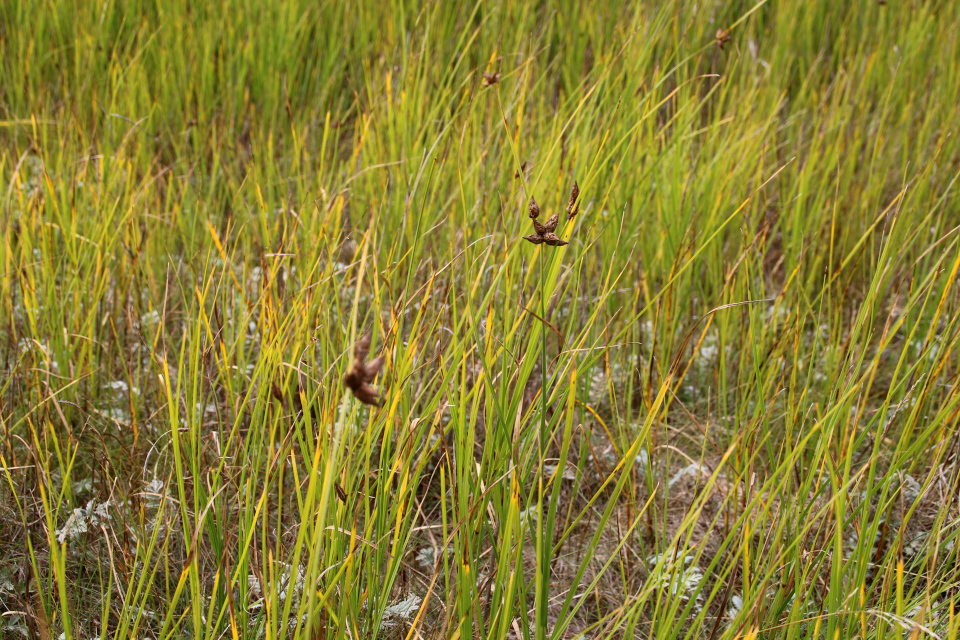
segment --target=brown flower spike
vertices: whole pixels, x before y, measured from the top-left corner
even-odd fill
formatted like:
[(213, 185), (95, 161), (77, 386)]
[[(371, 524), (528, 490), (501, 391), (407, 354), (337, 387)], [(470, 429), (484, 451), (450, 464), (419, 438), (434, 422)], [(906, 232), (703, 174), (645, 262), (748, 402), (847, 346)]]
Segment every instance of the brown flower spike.
[(532, 196), (528, 207), (529, 217), (535, 220), (540, 214), (540, 208), (539, 206)]
[(382, 355), (367, 363), (365, 361), (369, 353), (371, 338), (370, 334), (365, 334), (354, 348), (354, 359), (349, 369), (343, 376), (343, 382), (360, 402), (374, 406), (379, 406), (378, 394), (375, 388), (370, 385), (384, 364), (384, 359)]
[(573, 219), (579, 211), (579, 202), (578, 200), (580, 192), (579, 185), (575, 179), (571, 192), (570, 198), (566, 210), (568, 214), (568, 219)]
[(501, 76), (501, 72), (497, 72), (493, 73), (483, 73), (482, 87), (486, 87), (494, 85), (499, 83)]

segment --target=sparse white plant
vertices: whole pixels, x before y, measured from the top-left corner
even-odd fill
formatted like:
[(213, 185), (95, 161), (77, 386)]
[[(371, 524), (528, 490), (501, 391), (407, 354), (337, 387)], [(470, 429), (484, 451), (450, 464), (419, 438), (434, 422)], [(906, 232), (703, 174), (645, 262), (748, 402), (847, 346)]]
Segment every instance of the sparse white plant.
[(61, 544), (68, 539), (76, 539), (82, 534), (87, 532), (89, 527), (96, 527), (108, 521), (111, 517), (109, 510), (112, 501), (97, 503), (96, 499), (91, 499), (84, 508), (75, 508), (62, 528), (56, 531), (56, 537)]
[(72, 483), (72, 491), (75, 496), (79, 496), (85, 493), (92, 492), (93, 488), (92, 481), (90, 478), (83, 478)]
[[(703, 578), (703, 571), (696, 565), (692, 563), (696, 557), (692, 554), (687, 554), (674, 558), (672, 553), (666, 554), (656, 554), (646, 558), (652, 569), (652, 579), (656, 588), (661, 589), (669, 588), (671, 593), (687, 599), (693, 595)], [(698, 602), (702, 599), (702, 593), (696, 597)]]
[(638, 355), (630, 354), (626, 359), (626, 364), (618, 361), (611, 362), (609, 375), (605, 369), (602, 361), (594, 368), (589, 395), (590, 403), (597, 408), (610, 409), (610, 386), (612, 385), (614, 392), (618, 397), (627, 392), (630, 380), (638, 364)]
[(25, 621), (21, 614), (17, 612), (10, 612), (0, 619), (0, 631), (4, 637), (14, 637), (21, 636), (25, 638), (31, 638)]
[(0, 594), (4, 593), (11, 594), (15, 594), (15, 587), (12, 575), (8, 569), (4, 568), (0, 568)]
[(678, 471), (668, 480), (668, 487), (672, 488), (675, 484), (684, 478), (690, 477), (697, 481), (703, 478), (709, 477), (710, 473), (710, 469), (705, 464), (691, 463)]
[[(278, 599), (282, 602), (286, 599), (292, 572), (292, 566), (279, 560), (277, 564), (280, 570), (275, 587)], [(298, 569), (291, 596), (294, 603), (298, 602), (303, 592), (305, 580), (305, 568), (301, 566)], [(262, 600), (265, 596), (268, 590), (265, 586), (261, 584), (259, 577), (250, 573), (247, 577), (248, 585), (255, 595), (259, 596), (258, 604), (262, 604)]]
[(917, 499), (921, 493), (922, 488), (918, 481), (911, 475), (901, 471), (897, 474), (900, 484), (901, 494), (906, 501), (911, 503)]
[(384, 618), (401, 619), (409, 619), (416, 613), (423, 599), (416, 595), (413, 595), (408, 598), (389, 606), (384, 609)]
[(733, 594), (730, 599), (730, 600), (727, 612), (728, 616), (732, 618), (736, 617), (740, 612), (743, 606), (743, 600), (741, 596), (736, 594)]

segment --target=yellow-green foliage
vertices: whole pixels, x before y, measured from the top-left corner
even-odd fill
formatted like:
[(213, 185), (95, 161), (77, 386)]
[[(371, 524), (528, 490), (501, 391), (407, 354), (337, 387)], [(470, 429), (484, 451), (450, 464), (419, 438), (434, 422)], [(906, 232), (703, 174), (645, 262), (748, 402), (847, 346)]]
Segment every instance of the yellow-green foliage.
[[(957, 637), (960, 300), (957, 178), (960, 174), (960, 2), (865, 0), (448, 2), (4, 0), (0, 16), (0, 636), (44, 638), (536, 638), (833, 638)], [(340, 381), (366, 333), (386, 362), (374, 381), (381, 405), (362, 405)], [(546, 218), (565, 209), (573, 180), (580, 184), (580, 214), (556, 227), (566, 247), (528, 244), (527, 202), (535, 196)]]

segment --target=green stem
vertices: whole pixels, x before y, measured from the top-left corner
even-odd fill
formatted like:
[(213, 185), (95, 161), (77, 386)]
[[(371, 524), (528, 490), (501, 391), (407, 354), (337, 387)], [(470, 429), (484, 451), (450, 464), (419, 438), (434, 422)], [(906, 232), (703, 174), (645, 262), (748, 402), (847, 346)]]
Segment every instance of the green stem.
[(537, 640), (544, 640), (546, 631), (549, 570), (549, 560), (547, 553), (543, 513), (544, 485), (543, 481), (547, 432), (546, 414), (547, 408), (547, 380), (546, 357), (547, 338), (546, 329), (546, 312), (544, 278), (545, 249), (541, 245), (539, 253), (539, 279), (541, 330), (541, 347), (540, 351), (541, 367), (541, 401), (540, 424), (538, 442), (539, 460), (537, 476), (538, 487), (537, 504), (537, 571), (535, 600), (536, 610), (535, 636)]

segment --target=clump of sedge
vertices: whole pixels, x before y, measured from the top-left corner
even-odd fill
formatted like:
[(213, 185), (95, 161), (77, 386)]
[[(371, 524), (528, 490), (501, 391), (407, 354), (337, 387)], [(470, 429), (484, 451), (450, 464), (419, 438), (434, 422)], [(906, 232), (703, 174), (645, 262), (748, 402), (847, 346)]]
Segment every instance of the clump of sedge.
[(382, 355), (369, 362), (365, 362), (369, 352), (371, 341), (371, 335), (366, 333), (356, 345), (354, 349), (354, 358), (350, 367), (343, 377), (343, 382), (360, 402), (374, 406), (379, 406), (378, 394), (375, 388), (370, 384), (384, 364), (384, 359)]

